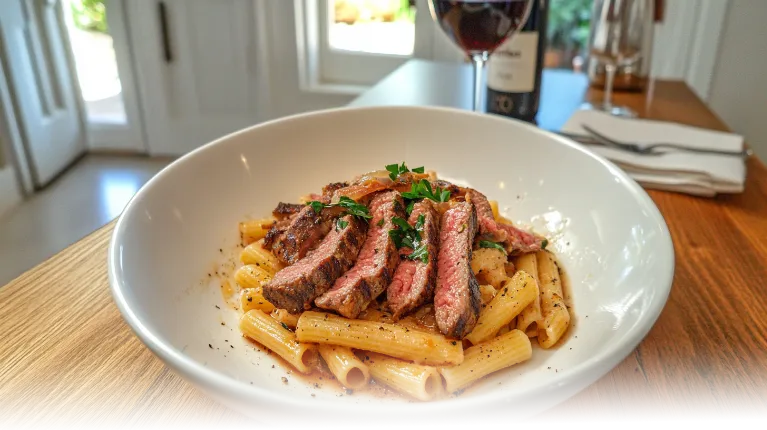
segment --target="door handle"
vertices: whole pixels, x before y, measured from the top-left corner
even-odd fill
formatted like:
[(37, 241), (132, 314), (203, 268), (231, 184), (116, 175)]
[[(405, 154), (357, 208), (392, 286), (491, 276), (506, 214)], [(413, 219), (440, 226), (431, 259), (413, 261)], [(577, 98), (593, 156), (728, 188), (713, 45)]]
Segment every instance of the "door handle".
[(164, 1), (158, 1), (158, 10), (160, 22), (161, 38), (164, 59), (168, 64), (172, 63), (173, 59), (173, 55), (170, 40), (168, 20), (167, 13), (167, 9), (166, 5)]

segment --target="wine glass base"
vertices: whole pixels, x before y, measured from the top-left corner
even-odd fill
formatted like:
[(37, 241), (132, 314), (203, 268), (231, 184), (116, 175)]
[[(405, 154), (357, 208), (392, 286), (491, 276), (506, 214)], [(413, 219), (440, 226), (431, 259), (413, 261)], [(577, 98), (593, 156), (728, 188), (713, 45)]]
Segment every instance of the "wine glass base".
[(637, 117), (639, 115), (637, 113), (628, 107), (624, 106), (618, 106), (610, 104), (598, 104), (586, 103), (581, 106), (581, 109), (586, 110), (592, 110), (604, 112), (610, 115), (618, 117), (633, 118)]

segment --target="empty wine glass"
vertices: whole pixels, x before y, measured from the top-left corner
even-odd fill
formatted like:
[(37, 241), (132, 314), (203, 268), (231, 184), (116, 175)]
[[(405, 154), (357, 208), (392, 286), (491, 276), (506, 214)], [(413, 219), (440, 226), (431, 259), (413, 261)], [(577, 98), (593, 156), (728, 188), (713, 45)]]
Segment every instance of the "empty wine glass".
[(605, 81), (604, 98), (600, 104), (585, 104), (585, 108), (603, 111), (616, 116), (634, 117), (637, 113), (625, 106), (616, 106), (612, 102), (613, 85), (618, 68), (635, 64), (641, 57), (641, 47), (647, 32), (653, 31), (653, 17), (654, 5), (652, 0), (594, 0), (591, 31), (589, 42), (590, 61), (597, 61), (605, 66)]
[(440, 0), (430, 0), (429, 5), (432, 17), (440, 26), (445, 33), (467, 54), (471, 57), (474, 64), (474, 111), (482, 111), (482, 73), (484, 65), (491, 53), (509, 37), (525, 24), (531, 9), (533, 0), (491, 0), (487, 1), (471, 0), (462, 1)]

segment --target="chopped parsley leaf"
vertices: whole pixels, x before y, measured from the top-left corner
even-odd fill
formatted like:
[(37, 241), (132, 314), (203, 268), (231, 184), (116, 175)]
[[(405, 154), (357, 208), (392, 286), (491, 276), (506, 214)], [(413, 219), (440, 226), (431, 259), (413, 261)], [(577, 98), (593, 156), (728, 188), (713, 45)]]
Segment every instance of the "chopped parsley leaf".
[(336, 206), (345, 209), (345, 213), (352, 215), (365, 220), (372, 218), (367, 207), (364, 205), (358, 203), (352, 199), (346, 196), (342, 196), (337, 204), (325, 204), (319, 201), (311, 201), (306, 204), (311, 206), (315, 213), (319, 214), (323, 208), (328, 208)]
[(336, 220), (336, 231), (345, 229), (348, 225), (349, 223), (346, 221), (340, 218)]
[(429, 256), (427, 247), (422, 242), (421, 233), (423, 229), (425, 221), (425, 217), (422, 213), (417, 220), (415, 226), (411, 226), (405, 219), (397, 217), (392, 217), (392, 223), (397, 227), (389, 231), (389, 235), (394, 242), (397, 248), (409, 248), (414, 251), (405, 258), (412, 260), (420, 259), (422, 262), (427, 263)]
[(501, 251), (505, 254), (507, 254), (507, 252), (503, 246), (502, 245), (498, 243), (485, 240), (481, 240), (479, 243), (480, 248), (484, 248), (497, 249)]
[(421, 179), (419, 182), (411, 185), (411, 191), (402, 193), (403, 198), (411, 200), (417, 200), (425, 198), (428, 198), (436, 202), (445, 202), (449, 200), (451, 194), (449, 190), (437, 188), (433, 189), (429, 181), (425, 179)]

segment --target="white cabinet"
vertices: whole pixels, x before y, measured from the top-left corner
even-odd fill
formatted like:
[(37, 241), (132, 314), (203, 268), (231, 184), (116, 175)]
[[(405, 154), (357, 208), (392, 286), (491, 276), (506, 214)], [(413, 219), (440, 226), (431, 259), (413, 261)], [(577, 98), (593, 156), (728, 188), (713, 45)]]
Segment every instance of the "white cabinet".
[(270, 101), (267, 57), (262, 0), (136, 0), (127, 3), (128, 20), (135, 57), (137, 78), (146, 127), (149, 152), (153, 154), (182, 154), (229, 133), (257, 123), (267, 118)]

